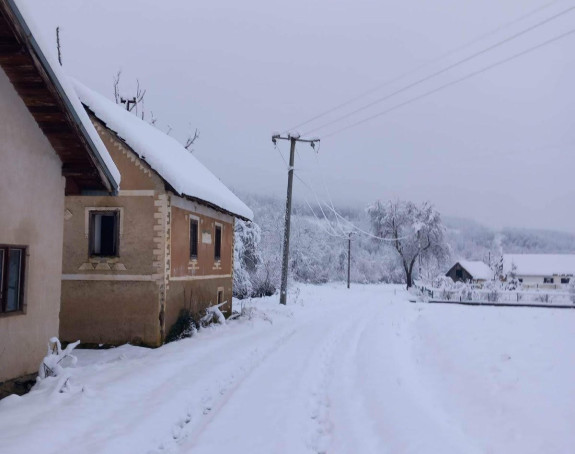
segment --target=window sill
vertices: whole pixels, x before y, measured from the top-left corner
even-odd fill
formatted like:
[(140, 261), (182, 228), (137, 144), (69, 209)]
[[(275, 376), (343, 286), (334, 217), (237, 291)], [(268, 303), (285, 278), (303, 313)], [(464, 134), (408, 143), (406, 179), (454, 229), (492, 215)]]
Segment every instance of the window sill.
[(0, 312), (0, 318), (5, 318), (17, 316), (22, 315), (26, 315), (26, 309), (23, 309), (18, 311), (4, 312)]

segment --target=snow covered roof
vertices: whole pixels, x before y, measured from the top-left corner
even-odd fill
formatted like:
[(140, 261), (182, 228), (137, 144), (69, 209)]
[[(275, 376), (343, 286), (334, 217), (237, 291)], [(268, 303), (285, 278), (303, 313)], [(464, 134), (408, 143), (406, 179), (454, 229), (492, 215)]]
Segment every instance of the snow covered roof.
[(481, 261), (471, 261), (461, 260), (458, 262), (475, 280), (489, 280), (493, 277), (493, 273), (488, 265)]
[(109, 153), (92, 124), (87, 114), (74, 90), (71, 82), (62, 69), (53, 53), (54, 45), (47, 45), (39, 28), (34, 21), (32, 13), (21, 0), (7, 0), (7, 5), (12, 11), (14, 19), (22, 29), (25, 35), (26, 43), (37, 56), (45, 71), (61, 97), (67, 109), (87, 143), (91, 157), (96, 161), (94, 163), (103, 174), (102, 177), (106, 179), (110, 190), (117, 190), (121, 179), (120, 174)]
[(566, 274), (571, 275), (575, 274), (575, 255), (571, 254), (504, 254), (503, 259), (504, 273), (510, 272), (512, 268), (513, 263), (516, 267), (516, 274), (528, 276), (545, 276), (562, 275)]
[(236, 216), (250, 220), (254, 217), (252, 211), (234, 194), (190, 152), (176, 140), (98, 93), (74, 80), (76, 91), (80, 99), (93, 113), (130, 146), (135, 153), (148, 164), (180, 195), (187, 196), (217, 207)]

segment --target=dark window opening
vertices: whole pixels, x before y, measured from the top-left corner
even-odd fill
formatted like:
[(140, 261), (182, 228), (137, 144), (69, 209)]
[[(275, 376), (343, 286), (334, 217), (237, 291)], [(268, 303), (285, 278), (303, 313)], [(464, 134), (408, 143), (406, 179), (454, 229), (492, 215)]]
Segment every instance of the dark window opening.
[(461, 269), (456, 269), (455, 273), (457, 278), (463, 278), (463, 270)]
[(218, 290), (217, 299), (217, 303), (218, 305), (222, 303), (223, 303), (223, 290)]
[(103, 211), (99, 212), (90, 212), (90, 255), (94, 256), (109, 257), (118, 256), (119, 236), (119, 212), (115, 211)]
[(24, 279), (25, 265), (26, 248), (22, 247), (0, 246), (0, 312), (4, 313), (22, 311), (23, 307)]
[(215, 229), (215, 260), (217, 261), (221, 260), (221, 240), (222, 230), (221, 226), (216, 226)]
[(547, 284), (552, 284), (554, 282), (553, 277), (544, 277), (544, 283)]
[(197, 259), (198, 255), (198, 221), (195, 219), (190, 219), (190, 259)]
[(561, 284), (569, 284), (570, 280), (570, 278), (561, 278)]

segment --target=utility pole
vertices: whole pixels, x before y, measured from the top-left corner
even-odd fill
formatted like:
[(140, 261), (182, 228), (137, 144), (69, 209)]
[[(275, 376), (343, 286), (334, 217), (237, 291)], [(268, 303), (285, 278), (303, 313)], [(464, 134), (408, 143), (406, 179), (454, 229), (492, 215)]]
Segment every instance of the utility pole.
[(287, 284), (288, 276), (289, 254), (290, 228), (292, 200), (293, 177), (296, 142), (302, 142), (309, 143), (315, 150), (315, 144), (320, 139), (301, 139), (299, 134), (295, 133), (290, 133), (284, 137), (278, 134), (272, 135), (272, 141), (275, 145), (278, 140), (290, 140), (290, 156), (288, 174), (288, 179), (287, 196), (285, 214), (285, 220), (282, 265), (282, 273), (280, 295), (280, 304), (287, 305)]
[(347, 279), (347, 287), (349, 290), (350, 286), (350, 274), (351, 254), (351, 238), (352, 232), (350, 232), (348, 238), (348, 260)]

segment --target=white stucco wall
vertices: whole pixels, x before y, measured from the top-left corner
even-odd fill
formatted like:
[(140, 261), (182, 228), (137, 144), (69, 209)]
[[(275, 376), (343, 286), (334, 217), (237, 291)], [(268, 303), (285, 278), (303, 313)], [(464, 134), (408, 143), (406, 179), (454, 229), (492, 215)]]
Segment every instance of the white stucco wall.
[(64, 179), (61, 175), (61, 161), (10, 83), (4, 71), (0, 67), (0, 244), (28, 245), (27, 268), (24, 295), (27, 313), (15, 315), (0, 315), (0, 382), (36, 371), (46, 351), (48, 338), (58, 335), (61, 279), (64, 201)]

